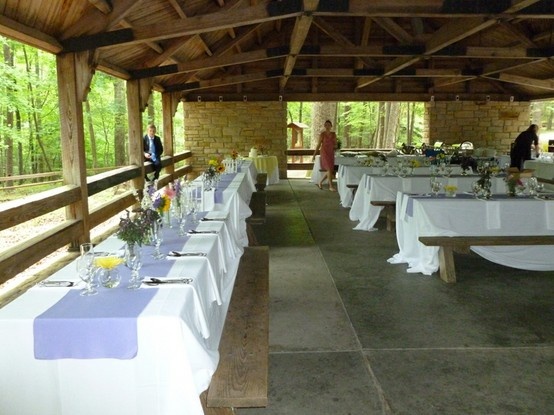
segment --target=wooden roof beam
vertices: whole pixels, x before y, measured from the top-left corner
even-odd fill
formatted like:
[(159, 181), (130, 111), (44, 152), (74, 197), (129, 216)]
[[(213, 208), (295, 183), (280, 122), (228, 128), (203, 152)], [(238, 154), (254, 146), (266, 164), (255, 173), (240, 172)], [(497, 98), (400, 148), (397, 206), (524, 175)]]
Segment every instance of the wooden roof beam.
[(59, 53), (64, 49), (60, 42), (56, 39), (38, 30), (20, 23), (4, 16), (0, 14), (0, 34), (24, 43), (55, 54)]
[(413, 44), (414, 40), (413, 36), (406, 31), (391, 18), (385, 17), (377, 17), (372, 19), (383, 28), (387, 32), (397, 40), (404, 44)]
[[(314, 24), (325, 33), (341, 46), (355, 46), (352, 42), (338, 31), (324, 19), (317, 16), (314, 20)], [(370, 68), (374, 68), (378, 66), (377, 65), (374, 60), (367, 57), (360, 57), (361, 61)]]
[(554, 90), (554, 79), (537, 79), (503, 73), (498, 75), (498, 77), (490, 76), (492, 78), (501, 81), (520, 85), (550, 90)]
[(304, 15), (297, 18), (291, 35), (290, 46), (290, 52), (285, 61), (283, 73), (283, 76), (280, 80), (279, 86), (280, 90), (284, 90), (288, 79), (295, 65), (297, 57), (300, 52), (300, 50), (304, 43), (310, 28), (313, 21), (313, 17), (308, 15)]
[(114, 27), (132, 11), (133, 7), (137, 6), (145, 0), (119, 0), (114, 2), (112, 9), (109, 14), (105, 14), (98, 9), (93, 9), (73, 26), (68, 28), (61, 34), (60, 39), (66, 39), (71, 38), (86, 33), (99, 33), (104, 32)]
[(89, 0), (90, 5), (91, 4), (103, 13), (105, 14), (109, 14), (113, 9), (111, 4), (106, 0)]
[[(434, 33), (430, 40), (426, 43), (424, 55), (431, 55), (439, 50), (459, 41), (497, 23), (496, 19), (488, 19), (479, 17), (464, 19), (456, 19), (449, 22), (444, 25)], [(385, 67), (385, 76), (389, 76), (397, 71), (404, 69), (412, 65), (421, 59), (420, 57), (402, 57), (396, 59)], [(379, 80), (383, 78), (371, 79), (360, 80), (357, 85), (357, 90)]]

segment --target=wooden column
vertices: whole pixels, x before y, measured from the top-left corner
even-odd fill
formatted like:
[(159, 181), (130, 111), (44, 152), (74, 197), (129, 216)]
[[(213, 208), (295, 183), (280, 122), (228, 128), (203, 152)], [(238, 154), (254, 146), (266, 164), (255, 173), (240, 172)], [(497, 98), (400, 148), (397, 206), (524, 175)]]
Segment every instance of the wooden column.
[(90, 241), (90, 229), (88, 205), (88, 197), (83, 120), (83, 107), (82, 103), (86, 97), (93, 71), (89, 63), (89, 52), (81, 52), (56, 55), (59, 98), (59, 105), (61, 124), (61, 145), (63, 176), (64, 184), (73, 184), (80, 187), (80, 199), (66, 207), (66, 219), (71, 220), (75, 219), (83, 221), (83, 231), (79, 238), (72, 242), (72, 248), (76, 249), (81, 243)]
[[(163, 127), (163, 136), (162, 136), (164, 147), (164, 155), (169, 156), (174, 156), (174, 140), (173, 117), (175, 113), (177, 105), (175, 103), (174, 94), (164, 92), (162, 95), (162, 105)], [(175, 170), (174, 163), (166, 167), (166, 172), (169, 174), (173, 174)]]
[(141, 167), (141, 175), (137, 178), (133, 179), (133, 185), (135, 189), (143, 189), (144, 185), (144, 177), (145, 173), (144, 168), (144, 154), (142, 136), (142, 115), (140, 93), (140, 83), (136, 80), (131, 80), (127, 82), (127, 104), (128, 116), (129, 138), (129, 164)]

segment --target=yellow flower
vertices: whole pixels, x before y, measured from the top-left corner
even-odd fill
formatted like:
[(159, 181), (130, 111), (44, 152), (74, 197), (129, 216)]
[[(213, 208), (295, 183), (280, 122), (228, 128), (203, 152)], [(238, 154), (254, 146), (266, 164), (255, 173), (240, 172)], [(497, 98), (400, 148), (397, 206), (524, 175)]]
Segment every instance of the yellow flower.
[(102, 268), (111, 270), (112, 269), (124, 262), (123, 258), (116, 256), (102, 256), (104, 257), (99, 257), (95, 258), (95, 265)]
[(165, 212), (169, 211), (171, 203), (171, 198), (170, 200), (169, 196), (168, 196), (164, 194), (162, 197), (164, 201), (164, 203), (162, 207), (161, 208), (162, 211)]
[(446, 192), (448, 192), (452, 193), (457, 191), (458, 187), (454, 185), (445, 185), (444, 188)]
[(217, 166), (216, 169), (218, 173), (223, 173), (225, 170), (225, 166), (222, 164), (221, 164)]
[(419, 161), (419, 160), (414, 159), (412, 160), (411, 161), (411, 167), (414, 168), (420, 167), (421, 165)]

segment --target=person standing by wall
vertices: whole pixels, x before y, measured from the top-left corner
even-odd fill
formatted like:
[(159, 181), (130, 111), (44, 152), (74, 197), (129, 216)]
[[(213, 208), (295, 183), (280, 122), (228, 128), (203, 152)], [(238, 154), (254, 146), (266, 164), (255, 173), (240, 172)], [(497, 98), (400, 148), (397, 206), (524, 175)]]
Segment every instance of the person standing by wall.
[[(156, 135), (156, 128), (154, 124), (150, 124), (147, 129), (147, 134), (143, 138), (143, 147), (145, 160), (152, 162), (154, 170), (154, 175), (153, 180), (157, 180), (159, 176), (162, 167), (161, 160), (161, 156), (163, 152), (163, 146), (160, 137)], [(144, 178), (148, 181), (151, 181), (146, 174)]]
[(539, 152), (538, 142), (539, 140), (537, 133), (539, 128), (537, 124), (531, 124), (527, 130), (519, 134), (515, 140), (510, 153), (511, 162), (509, 167), (516, 167), (523, 171), (524, 162), (531, 159), (531, 146), (533, 146), (536, 155), (538, 158)]
[(314, 161), (318, 151), (320, 149), (320, 164), (322, 169), (326, 171), (326, 173), (317, 185), (321, 190), (323, 183), (327, 178), (330, 191), (336, 191), (336, 189), (333, 185), (334, 167), (334, 153), (337, 146), (337, 139), (335, 131), (331, 131), (332, 125), (331, 120), (326, 120), (324, 124), (325, 129), (326, 130), (320, 133), (319, 140), (314, 152), (313, 159)]

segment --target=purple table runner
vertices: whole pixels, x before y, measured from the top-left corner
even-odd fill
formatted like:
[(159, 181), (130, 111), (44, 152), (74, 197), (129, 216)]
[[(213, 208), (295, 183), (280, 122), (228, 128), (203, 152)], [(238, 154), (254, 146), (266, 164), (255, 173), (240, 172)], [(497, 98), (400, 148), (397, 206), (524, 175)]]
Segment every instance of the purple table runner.
[(118, 289), (101, 289), (98, 295), (90, 297), (80, 296), (80, 290), (72, 289), (55, 304), (35, 319), (33, 324), (34, 336), (34, 351), (36, 359), (62, 359), (66, 358), (89, 359), (103, 358), (130, 359), (134, 358), (138, 352), (137, 331), (137, 318), (154, 296), (158, 289), (129, 291), (123, 283)]

